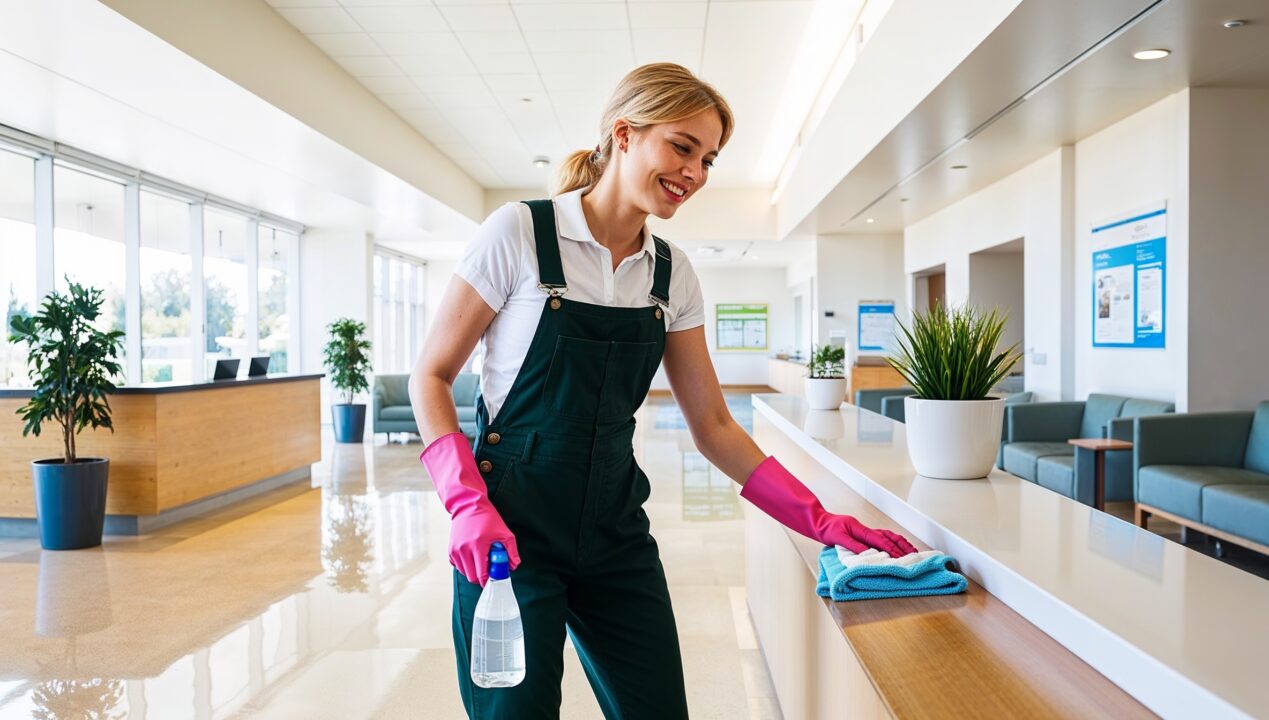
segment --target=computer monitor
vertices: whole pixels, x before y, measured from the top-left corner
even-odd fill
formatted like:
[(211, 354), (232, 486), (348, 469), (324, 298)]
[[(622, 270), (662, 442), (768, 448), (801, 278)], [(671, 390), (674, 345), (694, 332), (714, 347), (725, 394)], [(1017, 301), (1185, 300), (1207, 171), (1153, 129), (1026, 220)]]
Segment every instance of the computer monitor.
[(213, 380), (224, 380), (235, 379), (237, 376), (240, 359), (234, 358), (217, 360), (214, 371)]
[(248, 372), (248, 377), (262, 376), (268, 373), (270, 362), (270, 356), (257, 356), (251, 358), (249, 365)]

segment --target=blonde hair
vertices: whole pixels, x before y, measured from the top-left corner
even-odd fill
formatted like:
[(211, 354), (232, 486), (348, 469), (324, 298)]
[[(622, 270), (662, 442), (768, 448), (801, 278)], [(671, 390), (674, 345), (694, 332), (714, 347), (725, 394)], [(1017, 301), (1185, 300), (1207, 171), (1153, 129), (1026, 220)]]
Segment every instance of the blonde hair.
[(674, 63), (652, 63), (633, 69), (618, 84), (603, 113), (600, 124), (601, 139), (598, 150), (581, 150), (570, 153), (560, 166), (552, 196), (592, 186), (599, 181), (612, 156), (612, 127), (617, 118), (623, 118), (636, 130), (652, 125), (683, 120), (711, 108), (717, 110), (722, 124), (720, 148), (726, 144), (732, 132), (734, 122), (730, 107), (718, 91), (682, 66)]

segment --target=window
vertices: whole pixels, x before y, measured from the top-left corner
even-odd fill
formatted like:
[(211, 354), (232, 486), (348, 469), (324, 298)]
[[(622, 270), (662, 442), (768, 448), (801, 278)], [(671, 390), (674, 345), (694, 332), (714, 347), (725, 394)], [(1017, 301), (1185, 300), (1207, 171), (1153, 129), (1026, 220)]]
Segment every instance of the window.
[(259, 354), (270, 356), (269, 372), (289, 372), (288, 357), (290, 347), (293, 341), (292, 324), (296, 319), (291, 290), (293, 269), (298, 257), (298, 236), (286, 231), (261, 225), (258, 230), (257, 250), (258, 256), (258, 340)]
[[(55, 287), (62, 292), (68, 291), (68, 280), (103, 290), (104, 303), (96, 325), (101, 331), (125, 330), (126, 301), (125, 296), (124, 188), (122, 184), (56, 163), (53, 172), (54, 194), (54, 217), (53, 252)], [(126, 351), (121, 348), (118, 358), (122, 367), (127, 367)]]
[(206, 308), (204, 343), (207, 377), (211, 377), (216, 359), (231, 357), (243, 358), (248, 354), (247, 319), (249, 298), (248, 287), (248, 221), (245, 217), (208, 208), (204, 209), (204, 269)]
[(9, 344), (8, 339), (11, 318), (16, 315), (29, 316), (36, 308), (37, 301), (36, 280), (36, 236), (34, 220), (35, 162), (31, 157), (0, 150), (0, 259), (0, 306), (3, 310), (4, 327), (0, 329), (0, 387), (28, 384), (26, 353), (24, 346)]
[(193, 342), (191, 336), (191, 208), (189, 203), (142, 190), (140, 194), (140, 269), (142, 382), (191, 382), (193, 374)]
[(374, 259), (374, 327), (372, 340), (376, 372), (395, 373), (410, 372), (425, 336), (426, 264), (416, 259), (377, 249)]

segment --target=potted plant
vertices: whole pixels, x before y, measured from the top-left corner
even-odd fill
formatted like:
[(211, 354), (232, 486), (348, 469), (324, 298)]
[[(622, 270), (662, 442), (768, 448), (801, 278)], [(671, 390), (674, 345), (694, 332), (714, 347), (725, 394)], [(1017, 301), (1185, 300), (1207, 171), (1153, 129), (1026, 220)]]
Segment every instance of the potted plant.
[(102, 290), (71, 283), (67, 295), (55, 292), (47, 296), (37, 314), (29, 317), (12, 317), (10, 342), (27, 344), (34, 385), (33, 397), (17, 411), (24, 421), (23, 435), (40, 435), (43, 423), (53, 421), (62, 429), (63, 457), (33, 461), (32, 465), (38, 527), (42, 547), (51, 550), (80, 549), (102, 544), (109, 461), (105, 458), (83, 458), (77, 454), (76, 435), (86, 427), (113, 429), (108, 395), (116, 389), (111, 379), (122, 372), (117, 360), (123, 331), (101, 331), (92, 325), (101, 314)]
[(828, 344), (813, 348), (810, 360), (807, 365), (808, 374), (804, 381), (805, 393), (809, 407), (813, 410), (837, 410), (845, 399), (847, 388), (847, 381), (844, 367), (845, 349), (837, 345)]
[(915, 313), (910, 330), (900, 322), (897, 354), (887, 360), (917, 392), (905, 399), (905, 422), (909, 453), (915, 470), (923, 476), (946, 479), (984, 478), (993, 467), (1001, 435), (1004, 399), (988, 396), (992, 388), (1009, 373), (1020, 358), (1016, 344), (1003, 351), (997, 349), (1007, 319), (994, 310), (987, 314), (971, 307), (948, 309), (939, 304), (927, 313)]
[(336, 441), (344, 443), (360, 443), (363, 437), (366, 411), (365, 404), (353, 404), (354, 393), (368, 391), (367, 375), (371, 370), (371, 344), (363, 337), (366, 329), (365, 323), (349, 318), (340, 318), (329, 324), (327, 328), (331, 338), (323, 348), (324, 362), (329, 372), (332, 388), (345, 394), (346, 402), (332, 405), (332, 417)]

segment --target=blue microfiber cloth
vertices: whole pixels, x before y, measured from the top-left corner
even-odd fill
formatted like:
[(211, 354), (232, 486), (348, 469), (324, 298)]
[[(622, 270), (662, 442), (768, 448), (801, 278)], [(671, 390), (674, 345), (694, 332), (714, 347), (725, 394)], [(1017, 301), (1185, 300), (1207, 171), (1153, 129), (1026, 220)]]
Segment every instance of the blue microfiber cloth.
[(964, 592), (967, 586), (965, 577), (952, 570), (956, 567), (954, 559), (938, 551), (923, 551), (900, 558), (894, 558), (874, 548), (857, 555), (841, 547), (825, 547), (818, 557), (819, 573), (816, 591), (819, 596), (838, 601), (953, 594)]

